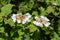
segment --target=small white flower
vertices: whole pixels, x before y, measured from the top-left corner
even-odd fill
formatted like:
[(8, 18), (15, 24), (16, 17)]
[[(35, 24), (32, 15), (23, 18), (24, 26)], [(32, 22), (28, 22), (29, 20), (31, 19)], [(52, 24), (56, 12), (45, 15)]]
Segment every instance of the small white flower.
[(35, 19), (37, 21), (33, 21), (34, 24), (38, 26), (43, 27), (44, 24), (47, 28), (50, 24), (49, 21), (50, 21), (47, 17), (41, 16), (41, 18), (40, 18), (36, 16)]
[(12, 17), (13, 21), (19, 23), (25, 24), (26, 22), (30, 22), (30, 20), (29, 20), (31, 17), (32, 16), (28, 13), (24, 14), (24, 16), (21, 12), (20, 14), (13, 14)]

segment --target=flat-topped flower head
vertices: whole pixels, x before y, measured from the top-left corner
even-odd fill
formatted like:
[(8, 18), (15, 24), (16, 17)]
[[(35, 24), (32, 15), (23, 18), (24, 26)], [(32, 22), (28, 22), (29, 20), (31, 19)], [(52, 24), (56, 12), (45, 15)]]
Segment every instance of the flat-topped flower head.
[(50, 25), (49, 21), (50, 21), (47, 17), (41, 16), (39, 19), (36, 15), (35, 20), (37, 21), (32, 22), (37, 26), (43, 27), (43, 25), (47, 27)]
[(21, 12), (20, 14), (13, 14), (12, 17), (13, 21), (19, 23), (26, 24), (24, 23), (31, 21), (29, 20), (31, 16), (29, 13), (24, 14), (24, 16)]

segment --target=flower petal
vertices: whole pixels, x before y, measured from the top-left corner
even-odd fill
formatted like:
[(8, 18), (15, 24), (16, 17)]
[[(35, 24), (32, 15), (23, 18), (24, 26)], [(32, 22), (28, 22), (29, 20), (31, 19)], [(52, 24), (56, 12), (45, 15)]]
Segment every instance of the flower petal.
[(26, 13), (26, 17), (29, 18), (32, 16), (28, 13)]
[(26, 13), (26, 15), (31, 15), (28, 13)]
[(16, 16), (23, 15), (21, 14), (16, 14)]
[(14, 14), (10, 17), (13, 19), (16, 19), (16, 14)]
[(43, 16), (41, 16), (41, 18), (46, 18)]
[(39, 23), (40, 27), (43, 27), (43, 24), (41, 23)]
[(27, 21), (30, 22), (30, 20)]
[(36, 17), (35, 15), (35, 19), (38, 19), (37, 15)]
[(25, 18), (22, 22), (22, 24), (25, 24), (26, 22)]
[(51, 21), (46, 17), (42, 16), (40, 17), (46, 20), (47, 21)]
[(14, 22), (16, 22), (16, 19), (13, 19)]
[(50, 25), (49, 21), (48, 23), (47, 21), (44, 25), (47, 27)]
[(14, 14), (10, 17), (12, 18), (15, 23), (16, 21), (16, 14)]
[(18, 23), (21, 23), (21, 20), (17, 20)]
[(35, 21), (33, 23), (37, 26), (43, 27), (43, 24), (41, 23), (39, 23)]
[(46, 21), (50, 21), (46, 16), (45, 19)]

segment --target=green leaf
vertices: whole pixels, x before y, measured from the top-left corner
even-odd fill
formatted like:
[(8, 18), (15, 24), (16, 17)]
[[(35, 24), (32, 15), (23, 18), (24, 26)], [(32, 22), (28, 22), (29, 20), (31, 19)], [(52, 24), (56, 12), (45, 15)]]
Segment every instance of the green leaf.
[(47, 5), (49, 5), (50, 4), (50, 0), (46, 0)]
[(0, 22), (2, 19), (3, 14), (1, 12), (0, 14)]
[(46, 12), (48, 13), (52, 13), (50, 12), (54, 13), (54, 10), (52, 6), (48, 6)]
[(2, 19), (0, 19), (0, 27), (2, 24)]
[(24, 33), (21, 29), (20, 29), (19, 28), (18, 33), (20, 36), (25, 34)]
[(2, 17), (0, 15), (0, 20), (2, 20)]
[(22, 40), (22, 37), (17, 37), (19, 38), (15, 38), (14, 40)]
[(0, 38), (0, 40), (5, 40), (2, 38)]
[(25, 39), (26, 40), (30, 40), (30, 38), (29, 33), (28, 33), (24, 35)]
[(10, 32), (11, 36), (11, 38), (14, 34), (14, 32), (13, 31)]
[(58, 32), (60, 36), (60, 18), (58, 21)]
[(0, 27), (0, 33), (3, 32), (4, 32), (4, 27)]
[(30, 32), (35, 32), (38, 28), (36, 26), (32, 25), (30, 25), (29, 28)]
[(55, 31), (54, 34), (51, 40), (60, 40), (60, 37), (59, 36)]
[(12, 4), (8, 4), (4, 6), (1, 8), (1, 16), (6, 16), (8, 15), (13, 11), (11, 10), (13, 6)]
[(52, 14), (54, 14), (56, 16), (60, 14), (56, 12)]
[(6, 21), (5, 20), (5, 24), (8, 24), (12, 26), (16, 26), (15, 25), (12, 19), (11, 18), (9, 19)]
[(41, 12), (40, 15), (43, 16), (47, 15), (47, 14), (44, 8), (42, 7), (38, 8), (40, 11)]
[(8, 33), (5, 33), (5, 36), (8, 37)]
[(34, 0), (30, 0), (28, 6), (30, 10), (34, 5)]
[(33, 11), (32, 14), (33, 15), (38, 16), (38, 12), (37, 11)]
[(56, 0), (57, 5), (60, 6), (60, 0)]
[(20, 8), (24, 13), (32, 9), (34, 5), (34, 1), (32, 0), (28, 1), (30, 2), (25, 2), (21, 3)]

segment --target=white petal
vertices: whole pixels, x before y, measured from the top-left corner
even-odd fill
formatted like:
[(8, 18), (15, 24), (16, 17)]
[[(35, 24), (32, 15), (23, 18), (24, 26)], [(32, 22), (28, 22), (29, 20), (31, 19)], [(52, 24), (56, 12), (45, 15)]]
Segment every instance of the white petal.
[(16, 22), (15, 18), (13, 21)]
[(10, 17), (13, 19), (16, 19), (16, 14), (14, 14)]
[(24, 20), (27, 21), (30, 19), (26, 17)]
[(25, 17), (28, 19), (31, 18), (31, 15)]
[(26, 13), (26, 17), (29, 18), (32, 16), (28, 13)]
[(26, 20), (24, 20), (23, 19), (22, 24), (25, 24), (26, 22)]
[(35, 19), (38, 19), (37, 15), (36, 17), (35, 15)]
[(30, 22), (30, 20), (27, 21)]
[(41, 23), (39, 23), (35, 21), (33, 23), (38, 26), (43, 27), (43, 24)]
[(19, 15), (22, 15), (22, 13), (19, 13)]
[(16, 20), (16, 18), (14, 17), (11, 19)]
[(30, 18), (32, 16), (30, 15), (27, 17)]
[(16, 14), (17, 16), (21, 14)]
[(15, 23), (16, 21), (16, 14), (14, 14), (10, 17), (12, 18)]
[(18, 23), (21, 23), (21, 20), (17, 20)]
[(13, 16), (16, 16), (16, 14), (13, 14)]
[(48, 23), (47, 21), (44, 25), (47, 27), (50, 25), (49, 21)]
[(51, 21), (46, 17), (42, 16), (40, 17), (46, 20), (47, 21)]
[(28, 21), (29, 22), (30, 22), (30, 18), (28, 17), (27, 16), (24, 20)]
[(43, 27), (43, 24), (41, 23), (38, 24), (40, 25), (38, 26)]
[(41, 18), (46, 18), (43, 16), (41, 16)]
[(26, 13), (26, 15), (31, 15), (28, 13)]
[(50, 21), (46, 16), (45, 19), (46, 21)]
[(37, 25), (39, 24), (35, 21), (32, 22), (36, 25)]

